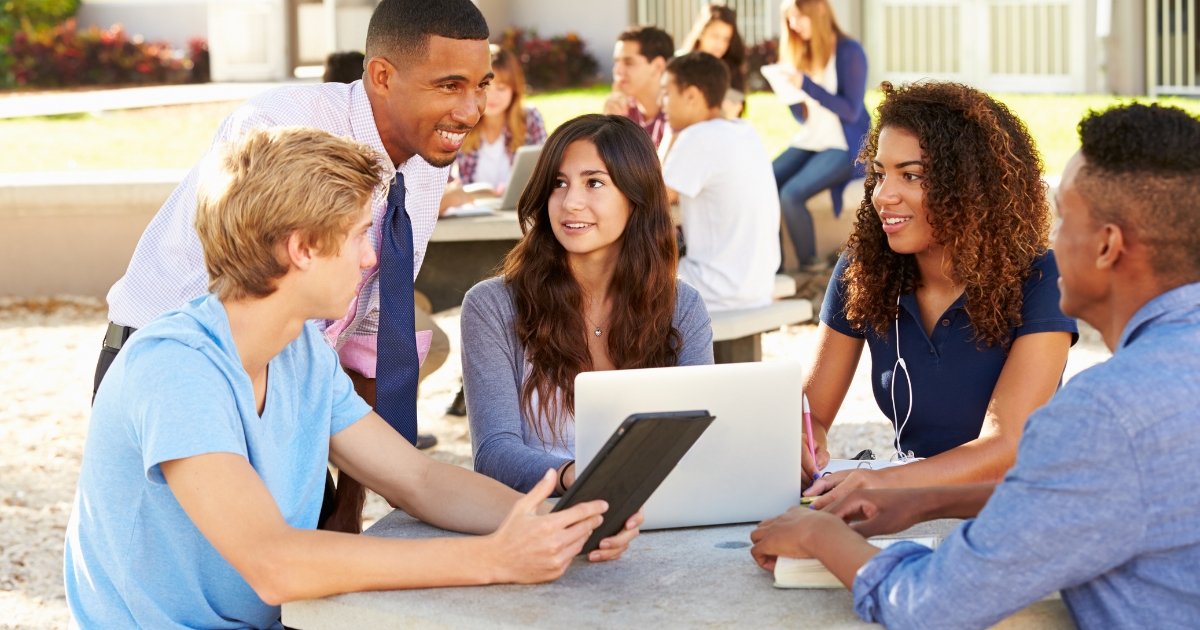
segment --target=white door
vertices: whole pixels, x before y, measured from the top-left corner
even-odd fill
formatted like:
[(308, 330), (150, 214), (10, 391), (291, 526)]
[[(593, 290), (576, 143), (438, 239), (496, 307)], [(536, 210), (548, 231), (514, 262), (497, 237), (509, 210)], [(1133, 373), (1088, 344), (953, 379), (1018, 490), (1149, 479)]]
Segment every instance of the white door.
[(208, 27), (212, 81), (270, 81), (288, 78), (285, 0), (209, 0)]

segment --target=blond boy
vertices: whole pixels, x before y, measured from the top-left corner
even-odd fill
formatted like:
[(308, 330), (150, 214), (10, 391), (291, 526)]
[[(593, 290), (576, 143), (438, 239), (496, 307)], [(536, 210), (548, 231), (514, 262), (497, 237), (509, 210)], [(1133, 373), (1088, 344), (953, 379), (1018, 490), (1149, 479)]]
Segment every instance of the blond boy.
[[(359, 398), (336, 356), (309, 320), (339, 317), (353, 297), (363, 270), (376, 264), (369, 238), (371, 193), (386, 175), (381, 156), (359, 143), (308, 127), (252, 131), (222, 155), (200, 187), (196, 224), (212, 292), (154, 320), (136, 334), (118, 356), (97, 393), (66, 545), (65, 582), (72, 617), (80, 628), (278, 628), (281, 602), (359, 590), (550, 580), (559, 577), (607, 508), (599, 501), (553, 515), (540, 515), (556, 480), (551, 473), (528, 495), (521, 495), (489, 479), (422, 455)], [(316, 530), (327, 459), (414, 516), (443, 528), (490, 536), (479, 538), (388, 540)], [(637, 531), (633, 522), (592, 560), (618, 558)]]

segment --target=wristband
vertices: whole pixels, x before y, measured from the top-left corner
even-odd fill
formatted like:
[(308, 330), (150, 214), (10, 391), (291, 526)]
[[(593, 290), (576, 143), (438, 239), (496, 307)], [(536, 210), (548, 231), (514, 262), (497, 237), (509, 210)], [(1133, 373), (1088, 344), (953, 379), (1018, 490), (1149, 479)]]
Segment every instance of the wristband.
[(558, 475), (557, 484), (560, 495), (565, 493), (567, 489), (565, 485), (563, 477), (568, 468), (574, 466), (576, 460), (571, 460), (559, 468)]

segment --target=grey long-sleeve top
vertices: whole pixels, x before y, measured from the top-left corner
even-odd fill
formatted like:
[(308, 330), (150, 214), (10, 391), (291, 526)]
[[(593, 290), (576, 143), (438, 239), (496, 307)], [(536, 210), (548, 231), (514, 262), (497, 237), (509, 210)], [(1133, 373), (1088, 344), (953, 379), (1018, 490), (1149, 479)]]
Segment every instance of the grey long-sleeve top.
[[(520, 409), (520, 393), (525, 372), (525, 357), (515, 333), (515, 311), (511, 293), (499, 277), (476, 284), (464, 297), (461, 320), (463, 379), (471, 432), (475, 471), (493, 478), (521, 492), (527, 492), (540, 480), (548, 469), (556, 469), (570, 460), (550, 453), (539, 445), (527, 445), (524, 438), (526, 418)], [(684, 339), (677, 365), (713, 364), (711, 321), (706, 308), (697, 290), (683, 281), (678, 281), (673, 324)]]

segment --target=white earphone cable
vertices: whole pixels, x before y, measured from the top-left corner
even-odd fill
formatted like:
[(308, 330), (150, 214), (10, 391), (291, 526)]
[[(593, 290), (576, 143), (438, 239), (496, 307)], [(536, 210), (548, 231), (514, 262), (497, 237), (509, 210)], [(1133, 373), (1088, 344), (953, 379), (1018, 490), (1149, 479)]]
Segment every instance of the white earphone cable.
[[(908, 372), (906, 364), (900, 353), (899, 331), (900, 299), (898, 294), (897, 301), (897, 313), (895, 319), (896, 336), (895, 337), (897, 360), (893, 367), (893, 371), (890, 386), (890, 393), (893, 410), (893, 426), (895, 430), (894, 439), (896, 456), (901, 461), (905, 461), (906, 456), (901, 447), (901, 434), (910, 418), (913, 404), (911, 379)], [(904, 420), (900, 422), (895, 400), (895, 383), (901, 370), (903, 371), (908, 390), (908, 408)]]

